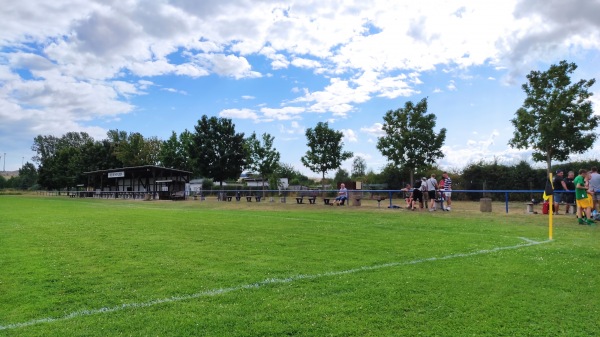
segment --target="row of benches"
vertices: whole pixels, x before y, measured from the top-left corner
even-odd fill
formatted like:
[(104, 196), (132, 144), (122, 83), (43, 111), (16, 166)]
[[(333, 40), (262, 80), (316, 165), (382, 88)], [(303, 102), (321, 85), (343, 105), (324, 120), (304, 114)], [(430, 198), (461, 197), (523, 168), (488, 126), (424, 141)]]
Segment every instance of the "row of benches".
[[(306, 198), (309, 202), (309, 204), (316, 204), (316, 195), (312, 194), (300, 193), (296, 198), (297, 204), (303, 204), (304, 198)], [(372, 195), (368, 200), (374, 200), (378, 202), (378, 207), (380, 206), (380, 202), (387, 199), (387, 197), (376, 195)], [(354, 196), (349, 198), (356, 200), (356, 205), (360, 205), (361, 200), (365, 199), (362, 195), (360, 196)], [(332, 200), (335, 200), (335, 198), (323, 198), (324, 205), (333, 205)], [(346, 205), (345, 200), (342, 200), (340, 205)]]
[[(565, 214), (576, 214), (577, 207), (576, 204), (568, 203), (570, 204), (564, 203), (560, 203), (564, 208), (562, 209), (566, 211), (566, 206), (570, 206), (569, 207), (570, 212)], [(528, 203), (525, 203), (526, 210), (525, 211), (526, 214), (535, 214), (534, 207), (535, 204), (531, 202), (526, 202)], [(544, 204), (539, 204), (542, 205)]]
[[(235, 200), (239, 202), (242, 198), (246, 198), (246, 202), (252, 202), (253, 197), (256, 202), (261, 202), (262, 197), (258, 195), (252, 196), (243, 196), (238, 195), (234, 196), (224, 195), (221, 194), (217, 196), (218, 200), (231, 202), (235, 197)], [(308, 192), (301, 192), (295, 197), (297, 204), (304, 204), (304, 200), (307, 200), (309, 204), (316, 204), (317, 195), (313, 192), (306, 191)], [(185, 193), (181, 191), (171, 194), (171, 200), (185, 200)], [(377, 195), (373, 195), (368, 198), (370, 200), (374, 200), (378, 202), (378, 207), (380, 206), (380, 202), (387, 199), (387, 197)], [(333, 205), (334, 198), (330, 198), (324, 197), (323, 201), (325, 205)], [(360, 201), (367, 198), (363, 198), (361, 194), (361, 196), (354, 196), (350, 198), (356, 200), (356, 204), (360, 205)], [(286, 198), (285, 197), (281, 197), (280, 201), (285, 204)], [(345, 200), (342, 200), (341, 205), (346, 205)], [(271, 196), (271, 202), (274, 202), (273, 198)], [(194, 195), (194, 199), (198, 198)]]

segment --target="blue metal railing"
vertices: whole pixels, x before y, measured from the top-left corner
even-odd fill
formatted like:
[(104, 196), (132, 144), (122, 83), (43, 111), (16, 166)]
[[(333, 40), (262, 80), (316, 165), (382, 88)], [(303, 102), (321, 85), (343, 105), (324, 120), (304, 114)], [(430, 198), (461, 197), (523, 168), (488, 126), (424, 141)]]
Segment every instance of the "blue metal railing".
[[(305, 193), (309, 192), (318, 195), (322, 195), (327, 194), (336, 195), (340, 190), (322, 190), (318, 189), (310, 190), (273, 190), (256, 188), (254, 189), (227, 189), (219, 190), (215, 189), (199, 191), (186, 191), (186, 197), (197, 196), (203, 196), (215, 194), (221, 196), (231, 194), (242, 197), (263, 195), (287, 197), (299, 193)], [(504, 197), (506, 213), (508, 213), (509, 207), (509, 193), (526, 193), (540, 195), (544, 193), (544, 190), (452, 190), (448, 191), (444, 190), (437, 190), (437, 192), (468, 193), (479, 193), (483, 197), (487, 194), (494, 194), (503, 193)], [(61, 191), (66, 195), (75, 194), (79, 196), (110, 197), (141, 198), (149, 192), (124, 192), (120, 191), (106, 192), (67, 191), (66, 191)], [(357, 193), (367, 193), (376, 194), (381, 197), (388, 196), (384, 199), (389, 199), (389, 208), (393, 207), (392, 201), (394, 194), (400, 194), (406, 192), (402, 190), (391, 190), (347, 190), (350, 196)], [(39, 194), (54, 195), (61, 195), (59, 191), (38, 191)], [(575, 193), (572, 191), (555, 191), (555, 193)], [(336, 196), (330, 196), (331, 200)], [(441, 205), (443, 208), (443, 199)]]

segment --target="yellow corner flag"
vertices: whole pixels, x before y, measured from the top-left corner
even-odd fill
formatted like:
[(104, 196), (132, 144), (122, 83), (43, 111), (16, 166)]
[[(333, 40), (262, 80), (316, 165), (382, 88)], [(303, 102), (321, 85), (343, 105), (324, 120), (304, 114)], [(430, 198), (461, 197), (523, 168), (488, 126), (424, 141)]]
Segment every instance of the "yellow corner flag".
[(553, 185), (553, 179), (551, 171), (548, 175), (548, 179), (546, 182), (546, 186), (544, 191), (543, 198), (545, 200), (549, 200), (549, 213), (549, 240), (553, 240), (553, 215), (554, 211), (553, 198), (553, 194), (554, 190)]
[(544, 200), (548, 200), (553, 194), (554, 191), (552, 179), (552, 173), (549, 173), (549, 178), (546, 182), (545, 189), (544, 188), (543, 198)]

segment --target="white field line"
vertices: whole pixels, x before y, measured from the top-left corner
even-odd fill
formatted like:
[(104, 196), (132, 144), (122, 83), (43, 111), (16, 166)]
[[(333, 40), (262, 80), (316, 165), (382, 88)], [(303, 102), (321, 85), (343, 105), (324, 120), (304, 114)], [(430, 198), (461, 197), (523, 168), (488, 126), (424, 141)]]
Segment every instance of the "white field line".
[(131, 308), (142, 308), (149, 307), (160, 304), (177, 302), (204, 297), (216, 296), (246, 289), (254, 289), (273, 284), (286, 284), (296, 281), (351, 274), (366, 271), (370, 271), (393, 267), (411, 265), (422, 263), (489, 254), (505, 250), (512, 250), (551, 242), (551, 240), (541, 241), (536, 241), (521, 237), (526, 243), (511, 246), (497, 247), (489, 249), (480, 250), (468, 253), (460, 253), (448, 255), (440, 257), (433, 257), (402, 262), (395, 262), (382, 264), (371, 266), (366, 266), (340, 271), (334, 271), (317, 274), (307, 275), (298, 275), (285, 278), (270, 278), (259, 282), (232, 287), (208, 290), (192, 294), (180, 296), (176, 296), (139, 303), (128, 303), (117, 306), (75, 311), (63, 316), (57, 317), (49, 317), (31, 320), (25, 322), (0, 325), (0, 331), (27, 327), (39, 324), (57, 322), (85, 316), (115, 312)]

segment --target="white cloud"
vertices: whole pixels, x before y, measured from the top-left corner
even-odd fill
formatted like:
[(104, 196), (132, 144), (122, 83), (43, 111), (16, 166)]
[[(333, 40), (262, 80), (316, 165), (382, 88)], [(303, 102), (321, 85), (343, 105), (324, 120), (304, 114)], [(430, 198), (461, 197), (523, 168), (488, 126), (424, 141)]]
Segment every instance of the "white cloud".
[(474, 163), (482, 160), (487, 161), (491, 161), (496, 160), (502, 163), (510, 164), (515, 163), (521, 160), (530, 160), (531, 150), (521, 150), (508, 147), (502, 150), (497, 150), (494, 145), (500, 134), (497, 130), (493, 130), (489, 135), (480, 138), (476, 140), (472, 139), (467, 139), (464, 145), (457, 144), (455, 145), (446, 145), (442, 147), (442, 151), (446, 156), (440, 160), (440, 164), (445, 168), (464, 168), (469, 163)]
[[(509, 69), (508, 83), (541, 61), (554, 62), (559, 58), (580, 56), (600, 49), (600, 5), (599, 1), (521, 0), (489, 1), (468, 0), (405, 2), (386, 0), (368, 0), (357, 2), (289, 1), (284, 4), (276, 1), (206, 1), (170, 0), (150, 2), (127, 1), (33, 0), (12, 3), (0, 12), (0, 101), (3, 134), (30, 133), (37, 129), (60, 133), (64, 128), (100, 130), (99, 124), (144, 107), (135, 96), (146, 95), (153, 86), (170, 92), (193, 93), (197, 84), (218, 75), (228, 81), (254, 80), (286, 80), (293, 84), (291, 91), (301, 97), (273, 96), (267, 106), (283, 106), (278, 108), (213, 110), (239, 118), (267, 121), (301, 119), (307, 112), (330, 114), (322, 118), (350, 118), (361, 113), (360, 105), (375, 100), (393, 100), (418, 94), (423, 84), (436, 86), (435, 75), (442, 71), (447, 75), (433, 92), (453, 91), (466, 79), (467, 70), (484, 66), (502, 73)], [(168, 82), (180, 78), (190, 79), (190, 89)], [(308, 73), (295, 68), (311, 69), (313, 78), (298, 80), (296, 73)], [(599, 104), (597, 92), (593, 99), (597, 112)], [(491, 81), (502, 74), (484, 75)]]
[(182, 95), (186, 95), (188, 94), (187, 92), (183, 90), (179, 90), (174, 88), (163, 88), (160, 90), (165, 91), (172, 93), (177, 93)]
[(268, 119), (279, 120), (285, 120), (300, 119), (299, 115), (304, 112), (305, 112), (305, 108), (299, 107), (294, 107), (288, 106), (290, 107), (276, 108), (261, 108), (261, 112), (263, 113), (264, 117)]
[(286, 126), (282, 124), (279, 125), (279, 129), (280, 133), (289, 136), (293, 135), (295, 137), (289, 138), (285, 138), (289, 140), (292, 139), (297, 139), (296, 135), (304, 135), (305, 131), (305, 127), (301, 125), (296, 121), (292, 121), (289, 126)]
[(454, 80), (450, 80), (446, 87), (449, 91), (456, 91), (457, 89), (456, 85)]
[(361, 127), (360, 131), (368, 134), (375, 137), (381, 137), (385, 136), (385, 132), (383, 130), (383, 124), (381, 123), (374, 123), (374, 124), (368, 127)]
[(225, 109), (225, 110), (220, 111), (219, 116), (225, 118), (229, 118), (257, 120), (259, 117), (256, 112), (250, 109)]
[(318, 68), (322, 65), (319, 61), (307, 59), (305, 58), (296, 58), (292, 60), (291, 64), (296, 67), (303, 68)]
[(353, 143), (358, 142), (358, 138), (355, 132), (351, 129), (341, 129), (343, 130), (339, 130), (343, 133), (343, 138), (347, 141), (351, 143)]
[(244, 78), (248, 77), (252, 78), (261, 77), (260, 73), (251, 70), (251, 66), (245, 57), (221, 54), (198, 54), (193, 57), (198, 63), (210, 69), (215, 73), (222, 76), (232, 77), (236, 79)]

